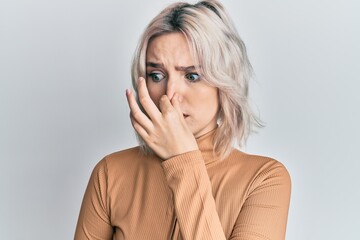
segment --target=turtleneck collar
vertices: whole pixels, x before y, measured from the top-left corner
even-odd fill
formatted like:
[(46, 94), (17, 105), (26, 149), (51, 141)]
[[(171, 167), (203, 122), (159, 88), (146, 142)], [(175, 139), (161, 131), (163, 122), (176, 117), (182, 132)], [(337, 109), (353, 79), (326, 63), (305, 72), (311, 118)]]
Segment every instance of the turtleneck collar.
[(201, 152), (203, 156), (206, 165), (207, 164), (219, 160), (220, 158), (215, 156), (213, 151), (214, 145), (213, 143), (217, 128), (214, 129), (197, 138), (196, 139), (199, 149)]

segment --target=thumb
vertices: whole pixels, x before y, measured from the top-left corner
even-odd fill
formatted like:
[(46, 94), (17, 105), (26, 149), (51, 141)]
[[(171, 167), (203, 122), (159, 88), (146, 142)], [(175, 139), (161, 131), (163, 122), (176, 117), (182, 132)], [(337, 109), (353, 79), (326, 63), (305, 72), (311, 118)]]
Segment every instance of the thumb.
[(180, 105), (179, 96), (176, 92), (175, 94), (171, 100), (171, 103), (178, 113), (182, 116), (183, 115)]

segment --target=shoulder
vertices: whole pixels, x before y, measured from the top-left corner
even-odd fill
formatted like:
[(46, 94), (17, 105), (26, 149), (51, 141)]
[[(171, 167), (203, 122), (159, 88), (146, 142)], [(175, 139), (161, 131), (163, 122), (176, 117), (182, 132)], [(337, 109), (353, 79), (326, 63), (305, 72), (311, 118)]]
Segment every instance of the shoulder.
[(274, 159), (275, 158), (265, 156), (246, 153), (236, 149), (234, 149), (228, 158), (232, 164), (237, 164), (250, 170), (252, 170), (259, 173), (277, 169), (283, 171), (287, 172), (287, 170), (285, 166), (278, 160)]
[(252, 185), (267, 184), (267, 183), (276, 184), (287, 185), (289, 188), (291, 185), (291, 180), (290, 175), (286, 167), (279, 161), (273, 158), (265, 156), (250, 154), (234, 149), (228, 158), (230, 164), (230, 168), (234, 167), (238, 169), (239, 173), (244, 176), (244, 175), (251, 181)]
[(140, 148), (138, 147), (134, 147), (132, 148), (126, 149), (119, 151), (111, 153), (105, 156), (101, 161), (105, 161), (107, 165), (122, 164), (124, 164), (132, 162), (137, 160), (138, 159), (143, 157), (142, 153), (140, 152)]
[(134, 147), (132, 148), (126, 149), (119, 151), (111, 153), (103, 157), (96, 165), (94, 169), (102, 169), (107, 168), (108, 165), (111, 165), (116, 164), (120, 162), (126, 162), (131, 159), (135, 159), (139, 157), (140, 155), (139, 147)]
[(146, 156), (140, 151), (140, 147), (135, 147), (127, 149), (111, 153), (107, 155), (101, 160), (98, 162), (94, 169), (94, 172), (103, 172), (110, 179), (114, 178), (118, 178), (122, 176), (124, 178), (144, 169), (154, 169), (160, 167), (161, 160), (154, 156)]
[(123, 169), (127, 168), (127, 164), (135, 163), (137, 160), (141, 155), (140, 154), (139, 147), (133, 147), (135, 148), (131, 148), (111, 153), (103, 157), (95, 166), (93, 170), (92, 175), (95, 175), (107, 177), (110, 171), (114, 169)]

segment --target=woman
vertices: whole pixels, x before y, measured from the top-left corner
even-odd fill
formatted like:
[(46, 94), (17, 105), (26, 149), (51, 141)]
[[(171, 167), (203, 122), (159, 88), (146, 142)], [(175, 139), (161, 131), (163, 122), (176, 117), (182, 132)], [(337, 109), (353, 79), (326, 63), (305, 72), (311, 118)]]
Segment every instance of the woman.
[(140, 140), (140, 146), (111, 154), (98, 163), (92, 174), (83, 200), (75, 236), (75, 240), (88, 239), (184, 239), (188, 240), (221, 239), (284, 239), (290, 196), (290, 177), (282, 164), (270, 158), (246, 154), (232, 147), (235, 139), (240, 144), (244, 143), (253, 126), (260, 125), (247, 105), (248, 81), (251, 75), (251, 67), (247, 57), (245, 47), (223, 7), (219, 2), (208, 0), (196, 4), (178, 3), (169, 6), (153, 19), (143, 34), (133, 61), (132, 74), (134, 87), (137, 91), (137, 97), (130, 89), (126, 92), (131, 114), (131, 120)]

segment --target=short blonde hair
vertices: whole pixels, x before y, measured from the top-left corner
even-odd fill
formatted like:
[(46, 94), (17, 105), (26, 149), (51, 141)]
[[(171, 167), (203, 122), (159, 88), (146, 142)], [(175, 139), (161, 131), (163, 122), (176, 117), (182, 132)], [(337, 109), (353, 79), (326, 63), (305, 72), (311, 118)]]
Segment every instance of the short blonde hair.
[[(146, 77), (146, 52), (149, 41), (158, 36), (169, 33), (175, 32), (179, 32), (183, 33), (187, 40), (192, 51), (194, 62), (198, 63), (200, 67), (199, 71), (205, 81), (209, 84), (219, 89), (219, 95), (220, 107), (218, 119), (218, 127), (215, 134), (214, 143), (214, 152), (223, 159), (231, 152), (233, 145), (235, 139), (240, 147), (245, 143), (247, 138), (255, 126), (260, 127), (261, 123), (251, 110), (248, 101), (248, 82), (252, 75), (252, 68), (247, 56), (246, 48), (229, 16), (222, 5), (218, 1), (212, 0), (208, 0), (192, 4), (182, 2), (171, 4), (157, 15), (148, 25), (141, 37), (132, 62), (132, 80), (134, 89), (137, 89), (137, 82), (140, 77)], [(137, 134), (143, 154), (149, 153), (152, 151)]]

